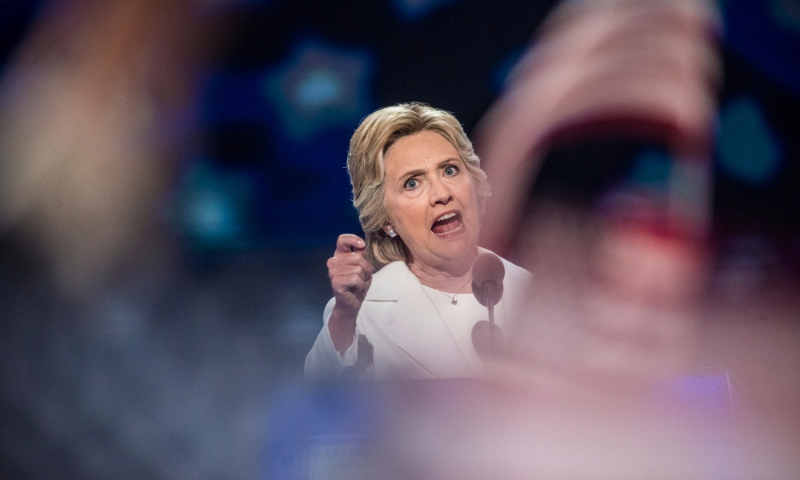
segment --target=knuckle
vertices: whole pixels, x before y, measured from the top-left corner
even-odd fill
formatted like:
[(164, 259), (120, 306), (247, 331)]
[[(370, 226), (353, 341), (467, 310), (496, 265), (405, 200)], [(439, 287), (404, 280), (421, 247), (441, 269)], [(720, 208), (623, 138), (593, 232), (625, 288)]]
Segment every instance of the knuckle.
[(349, 281), (351, 286), (358, 289), (362, 286), (362, 278), (358, 275), (354, 274), (349, 276)]
[(332, 258), (328, 260), (326, 264), (329, 271), (332, 270), (336, 269), (339, 265), (339, 263), (333, 258)]

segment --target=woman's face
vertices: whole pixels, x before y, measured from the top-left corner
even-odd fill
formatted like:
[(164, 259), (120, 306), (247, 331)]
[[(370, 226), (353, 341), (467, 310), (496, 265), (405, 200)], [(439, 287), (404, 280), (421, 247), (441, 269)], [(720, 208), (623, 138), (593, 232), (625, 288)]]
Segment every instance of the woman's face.
[(480, 229), (480, 218), (476, 194), (471, 177), (454, 146), (436, 132), (423, 131), (412, 135), (403, 137), (390, 147), (385, 156), (385, 203), (388, 213), (390, 225), (404, 242), (411, 257), (410, 261), (421, 267), (445, 268), (455, 262), (471, 262), (474, 256)]

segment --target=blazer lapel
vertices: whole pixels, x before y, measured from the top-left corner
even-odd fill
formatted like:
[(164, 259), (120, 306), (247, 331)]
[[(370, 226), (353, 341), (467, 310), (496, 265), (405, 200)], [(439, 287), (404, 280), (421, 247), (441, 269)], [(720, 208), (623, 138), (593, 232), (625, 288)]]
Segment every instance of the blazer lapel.
[(411, 273), (403, 262), (396, 262), (385, 266), (387, 282), (383, 283), (373, 292), (372, 286), (365, 301), (396, 301), (395, 305), (385, 315), (374, 319), (375, 324), (400, 348), (424, 368), (438, 378), (466, 376), (472, 374), (470, 366), (460, 349), (438, 310), (430, 299), (417, 278)]

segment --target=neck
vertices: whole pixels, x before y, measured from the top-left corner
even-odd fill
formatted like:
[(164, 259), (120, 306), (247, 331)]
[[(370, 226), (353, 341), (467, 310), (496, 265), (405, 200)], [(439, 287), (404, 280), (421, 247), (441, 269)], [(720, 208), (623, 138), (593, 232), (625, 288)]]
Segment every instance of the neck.
[(472, 264), (478, 253), (477, 246), (472, 253), (465, 258), (454, 261), (444, 262), (440, 265), (431, 265), (413, 259), (408, 262), (409, 269), (419, 280), (424, 285), (444, 292), (453, 293), (464, 293), (471, 292), (471, 270)]

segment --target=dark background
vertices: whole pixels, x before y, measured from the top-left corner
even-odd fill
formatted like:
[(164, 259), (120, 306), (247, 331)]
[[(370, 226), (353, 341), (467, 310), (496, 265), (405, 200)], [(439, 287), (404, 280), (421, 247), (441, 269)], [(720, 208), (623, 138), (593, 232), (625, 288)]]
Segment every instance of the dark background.
[[(344, 165), (349, 137), (362, 117), (376, 108), (404, 101), (422, 101), (455, 113), (469, 134), (501, 89), (504, 79), (555, 1), (293, 1), (229, 2), (202, 12), (220, 33), (199, 77), (199, 101), (188, 113), (196, 131), (191, 144), (180, 150), (170, 189), (155, 222), (171, 243), (176, 260), (156, 277), (131, 269), (109, 280), (89, 301), (78, 304), (62, 297), (47, 277), (47, 261), (10, 233), (0, 239), (0, 477), (6, 478), (250, 478), (259, 476), (270, 395), (302, 378), (302, 362), (321, 325), (322, 308), (330, 295), (325, 266), (339, 232), (360, 232)], [(725, 66), (714, 168), (712, 241), (718, 272), (744, 267), (752, 296), (781, 282), (796, 282), (800, 255), (800, 173), (798, 163), (800, 107), (800, 4), (796, 1), (720, 1), (725, 21), (722, 43)], [(547, 161), (539, 185), (567, 185), (588, 190), (642, 173), (635, 160), (591, 164), (591, 176), (581, 170), (588, 162), (574, 153), (562, 162)], [(6, 64), (47, 2), (0, 2), (0, 61)]]

